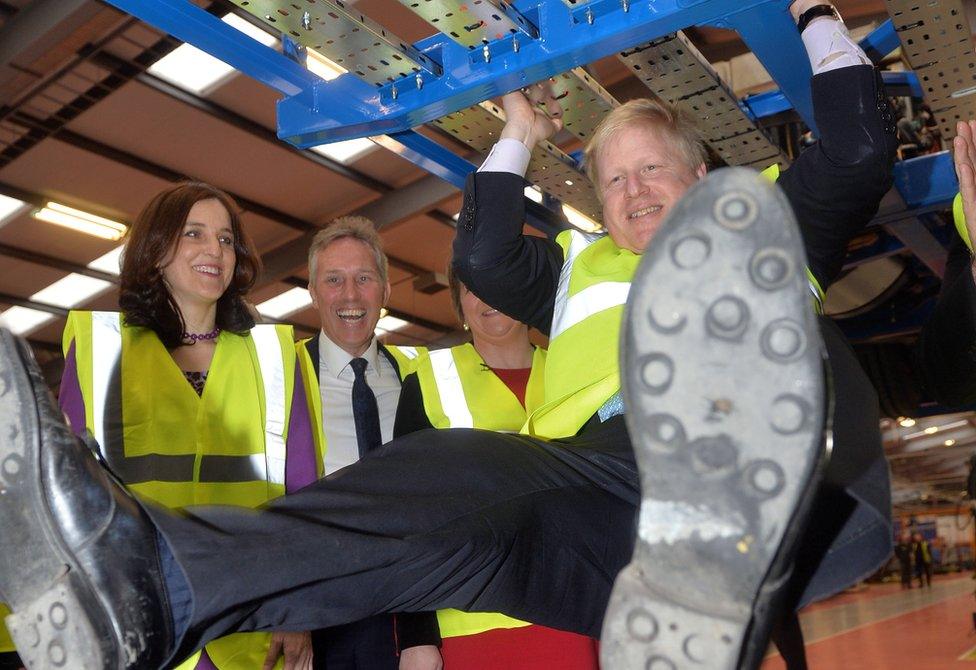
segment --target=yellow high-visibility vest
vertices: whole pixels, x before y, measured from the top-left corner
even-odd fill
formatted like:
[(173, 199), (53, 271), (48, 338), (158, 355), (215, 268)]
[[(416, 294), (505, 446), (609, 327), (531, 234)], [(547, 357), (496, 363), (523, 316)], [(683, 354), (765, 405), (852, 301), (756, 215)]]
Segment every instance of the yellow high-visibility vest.
[[(551, 439), (573, 436), (620, 388), (619, 359), (619, 337), (624, 308), (641, 256), (617, 246), (609, 236), (566, 229), (555, 240), (563, 248), (564, 262), (556, 292), (545, 379), (545, 403), (531, 414), (522, 432), (531, 435)], [(820, 310), (824, 293), (808, 268), (807, 277), (814, 300), (814, 309)], [(779, 176), (778, 166), (774, 165), (761, 174), (774, 182)], [(581, 352), (585, 352), (585, 365), (581, 365)]]
[[(531, 370), (525, 393), (525, 407), (504, 383), (484, 365), (484, 361), (471, 344), (464, 344), (452, 348), (433, 351), (421, 359), (417, 367), (418, 380), (422, 391), (425, 412), (431, 424), (436, 428), (474, 428), (504, 432), (518, 432), (530, 412), (543, 401), (546, 357), (546, 351), (537, 347), (534, 351)], [(468, 613), (453, 609), (437, 611), (441, 636), (445, 638), (472, 635), (495, 629), (510, 629), (531, 625), (527, 622), (496, 613)]]
[[(86, 427), (96, 438), (105, 459), (134, 494), (173, 509), (195, 504), (223, 504), (254, 508), (285, 493), (285, 458), (296, 363), (292, 327), (281, 325), (257, 325), (246, 336), (220, 332), (202, 396), (196, 393), (154, 332), (147, 328), (126, 326), (117, 312), (70, 312), (62, 340), (65, 356), (73, 345), (79, 384), (84, 403)], [(269, 647), (270, 633), (237, 633), (210, 642), (205, 649), (219, 670), (248, 670), (261, 667)], [(199, 651), (179, 665), (178, 670), (192, 670), (200, 659)]]

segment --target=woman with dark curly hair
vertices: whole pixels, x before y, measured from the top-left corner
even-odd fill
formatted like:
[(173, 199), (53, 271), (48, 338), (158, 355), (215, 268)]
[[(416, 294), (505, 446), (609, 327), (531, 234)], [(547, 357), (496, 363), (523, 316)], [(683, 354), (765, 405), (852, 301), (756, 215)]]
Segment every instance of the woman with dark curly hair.
[[(188, 182), (169, 187), (151, 200), (127, 232), (120, 277), (120, 312), (71, 312), (63, 338), (66, 363), (59, 401), (75, 432), (94, 434), (99, 452), (117, 476), (137, 495), (174, 509), (197, 504), (223, 504), (254, 507), (314, 481), (321, 473), (321, 457), (316, 452), (290, 325), (257, 325), (244, 299), (260, 271), (259, 259), (243, 229), (235, 202), (224, 192), (204, 183)], [(311, 668), (311, 645), (306, 633), (248, 634), (218, 639), (179, 666), (180, 670), (199, 668), (230, 670), (270, 667), (283, 651), (297, 668)]]

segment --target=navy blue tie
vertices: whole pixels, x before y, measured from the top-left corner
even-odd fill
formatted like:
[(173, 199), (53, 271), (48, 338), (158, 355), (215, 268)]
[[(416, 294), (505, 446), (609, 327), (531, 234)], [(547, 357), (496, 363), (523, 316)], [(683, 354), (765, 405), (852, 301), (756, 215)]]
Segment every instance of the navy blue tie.
[(355, 375), (352, 391), (352, 404), (360, 459), (370, 451), (381, 446), (382, 442), (380, 423), (376, 398), (365, 377), (367, 362), (365, 358), (353, 358), (350, 363)]

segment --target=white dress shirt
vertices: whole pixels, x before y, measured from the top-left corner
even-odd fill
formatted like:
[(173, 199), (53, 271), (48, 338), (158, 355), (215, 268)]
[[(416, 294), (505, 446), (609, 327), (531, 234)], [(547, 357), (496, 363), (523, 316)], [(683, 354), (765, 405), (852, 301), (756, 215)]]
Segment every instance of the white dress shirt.
[[(355, 375), (349, 364), (354, 357), (333, 342), (321, 331), (319, 338), (319, 385), (322, 402), (322, 419), (324, 435), (326, 440), (325, 471), (327, 475), (358, 460), (359, 454), (351, 396)], [(376, 397), (383, 444), (392, 439), (394, 421), (401, 388), (399, 376), (387, 357), (379, 352), (375, 337), (361, 357), (367, 360), (366, 380)]]

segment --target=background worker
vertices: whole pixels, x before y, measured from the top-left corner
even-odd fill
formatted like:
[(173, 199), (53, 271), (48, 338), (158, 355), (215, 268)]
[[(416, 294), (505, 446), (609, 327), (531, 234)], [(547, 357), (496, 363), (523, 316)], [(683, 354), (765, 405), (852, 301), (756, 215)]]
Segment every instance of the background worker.
[[(309, 290), (320, 319), (321, 333), (297, 344), (319, 450), (323, 457), (325, 474), (331, 474), (363, 457), (392, 439), (394, 419), (401, 392), (401, 376), (411, 372), (420, 353), (414, 348), (381, 345), (374, 335), (381, 309), (390, 297), (387, 260), (373, 223), (361, 217), (341, 217), (316, 234), (309, 248)], [(313, 631), (316, 669), (328, 670), (436, 670), (442, 666), (436, 618), (432, 613), (383, 614), (345, 625)]]

